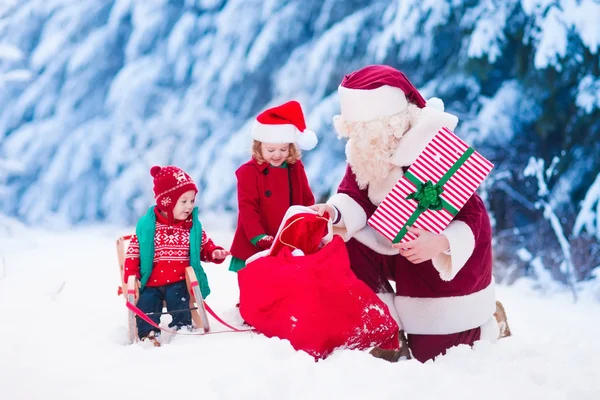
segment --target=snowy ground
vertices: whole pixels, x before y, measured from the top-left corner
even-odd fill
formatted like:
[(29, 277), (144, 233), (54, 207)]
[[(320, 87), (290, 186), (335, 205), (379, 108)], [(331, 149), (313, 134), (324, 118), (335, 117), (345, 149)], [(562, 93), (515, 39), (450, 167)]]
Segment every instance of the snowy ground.
[[(14, 239), (0, 239), (0, 255), (4, 254), (4, 264), (0, 259), (0, 302), (2, 313), (0, 336), (0, 400), (153, 398), (240, 399), (483, 399), (600, 399), (600, 383), (597, 378), (600, 367), (600, 303), (585, 299), (575, 306), (567, 294), (545, 298), (531, 291), (526, 282), (512, 287), (498, 287), (498, 296), (505, 304), (514, 336), (494, 344), (481, 343), (473, 350), (466, 347), (455, 348), (434, 363), (423, 364), (413, 361), (390, 364), (358, 351), (338, 351), (328, 359), (317, 363), (306, 354), (295, 352), (287, 342), (250, 333), (228, 333), (203, 337), (179, 336), (159, 349), (126, 344), (126, 312), (122, 298), (117, 296), (118, 275), (114, 239), (128, 231), (109, 228), (79, 230), (54, 234), (15, 227), (10, 233)], [(237, 279), (225, 266), (207, 265), (207, 271), (213, 291), (207, 302), (227, 321), (238, 325), (241, 321), (234, 306), (237, 300)], [(211, 234), (217, 243), (229, 245), (232, 233), (212, 230)], [(211, 321), (214, 330), (223, 329), (217, 322)]]

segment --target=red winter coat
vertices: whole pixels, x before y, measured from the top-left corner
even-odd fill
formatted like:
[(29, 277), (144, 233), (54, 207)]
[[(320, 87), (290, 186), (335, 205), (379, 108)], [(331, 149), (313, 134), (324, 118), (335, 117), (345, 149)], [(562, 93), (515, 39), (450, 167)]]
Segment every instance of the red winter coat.
[[(292, 205), (300, 205), (309, 206), (315, 203), (302, 162), (298, 161), (293, 164), (288, 164), (288, 168), (271, 167), (268, 163), (259, 164), (253, 159), (242, 165), (236, 172), (238, 197), (238, 222), (231, 249), (231, 256), (244, 260), (262, 250), (251, 243), (252, 239), (263, 234), (275, 236), (287, 209)], [(290, 200), (290, 182), (291, 184), (291, 203)]]

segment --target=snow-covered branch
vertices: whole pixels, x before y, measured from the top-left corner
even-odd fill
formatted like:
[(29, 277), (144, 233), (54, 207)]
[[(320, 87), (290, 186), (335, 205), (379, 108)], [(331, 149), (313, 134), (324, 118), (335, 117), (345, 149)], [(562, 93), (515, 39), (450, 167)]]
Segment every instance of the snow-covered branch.
[(537, 208), (542, 208), (544, 218), (549, 221), (552, 228), (559, 243), (563, 257), (563, 262), (561, 263), (560, 270), (565, 276), (567, 283), (573, 294), (574, 301), (577, 301), (576, 281), (574, 271), (574, 266), (572, 261), (571, 246), (550, 199), (550, 194), (547, 181), (551, 178), (553, 171), (559, 160), (555, 157), (550, 167), (545, 171), (545, 162), (542, 158), (538, 159), (531, 157), (527, 166), (524, 171), (524, 176), (529, 177), (535, 177), (538, 185), (538, 199), (535, 203)]
[(581, 205), (581, 208), (577, 216), (574, 227), (574, 236), (579, 236), (584, 229), (589, 233), (600, 239), (600, 174), (598, 174), (593, 183), (588, 190), (584, 199)]

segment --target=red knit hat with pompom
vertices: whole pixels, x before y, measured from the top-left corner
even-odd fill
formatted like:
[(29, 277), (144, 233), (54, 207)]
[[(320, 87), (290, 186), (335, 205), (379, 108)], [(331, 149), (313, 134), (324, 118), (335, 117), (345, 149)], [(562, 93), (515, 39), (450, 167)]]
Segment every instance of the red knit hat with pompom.
[(172, 220), (173, 216), (173, 210), (177, 202), (181, 196), (188, 191), (193, 190), (197, 193), (198, 189), (191, 177), (180, 168), (173, 166), (167, 166), (163, 167), (157, 166), (153, 166), (150, 170), (151, 175), (154, 179), (154, 185), (153, 189), (155, 197), (156, 204), (159, 210), (167, 213)]

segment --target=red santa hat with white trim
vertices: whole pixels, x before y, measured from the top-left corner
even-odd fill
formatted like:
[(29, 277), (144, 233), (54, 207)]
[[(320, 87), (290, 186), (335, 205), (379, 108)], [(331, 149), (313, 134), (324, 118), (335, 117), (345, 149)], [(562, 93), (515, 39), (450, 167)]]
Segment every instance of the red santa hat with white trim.
[(367, 121), (383, 117), (388, 117), (404, 110), (410, 102), (420, 107), (432, 106), (443, 111), (443, 104), (440, 99), (433, 98), (426, 102), (414, 85), (408, 79), (405, 74), (387, 65), (370, 65), (345, 76), (338, 88), (342, 117), (348, 121)]
[(251, 132), (252, 138), (260, 142), (277, 144), (282, 143), (296, 143), (301, 150), (310, 150), (314, 148), (318, 141), (315, 133), (307, 128), (303, 111), (300, 104), (296, 101), (290, 101), (281, 105), (265, 110), (257, 116)]

